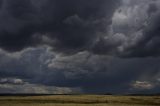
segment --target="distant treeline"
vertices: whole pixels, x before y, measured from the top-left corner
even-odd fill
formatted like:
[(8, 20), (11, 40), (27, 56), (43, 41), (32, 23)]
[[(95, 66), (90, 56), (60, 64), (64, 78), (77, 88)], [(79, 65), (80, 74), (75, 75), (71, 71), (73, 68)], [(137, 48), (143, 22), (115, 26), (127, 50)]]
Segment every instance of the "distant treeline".
[(126, 95), (122, 94), (113, 94), (109, 93), (103, 94), (27, 94), (29, 93), (25, 94), (20, 93), (22, 94), (15, 94), (11, 93), (13, 94), (9, 93), (2, 93), (4, 94), (0, 94), (0, 96), (46, 96), (59, 95), (113, 95), (126, 96), (160, 96), (160, 93), (152, 94), (124, 94)]

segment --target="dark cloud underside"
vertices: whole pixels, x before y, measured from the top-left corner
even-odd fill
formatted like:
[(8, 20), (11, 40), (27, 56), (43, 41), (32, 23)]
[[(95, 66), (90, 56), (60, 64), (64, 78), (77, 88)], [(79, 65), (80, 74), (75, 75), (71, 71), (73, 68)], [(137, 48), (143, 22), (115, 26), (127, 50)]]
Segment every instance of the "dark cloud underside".
[[(3, 7), (1, 10), (0, 18), (1, 18), (0, 42), (0, 47), (8, 51), (15, 51), (20, 50), (26, 47), (37, 45), (43, 45), (44, 43), (43, 41), (39, 41), (41, 37), (43, 35), (47, 36), (49, 39), (57, 40), (51, 44), (48, 43), (48, 45), (53, 46), (56, 50), (64, 52), (68, 52), (77, 51), (81, 50), (88, 49), (92, 46), (95, 41), (97, 37), (96, 33), (105, 31), (107, 27), (111, 24), (111, 19), (114, 11), (119, 4), (119, 0), (112, 1), (112, 0), (107, 1), (105, 0), (98, 1), (98, 0), (87, 1), (83, 0), (79, 1), (71, 0), (67, 1), (63, 0), (39, 0), (41, 1), (33, 0), (23, 0), (25, 1), (18, 0), (14, 1), (10, 0), (5, 0), (3, 3)], [(39, 38), (39, 40), (35, 40)]]
[(75, 92), (92, 93), (127, 93), (131, 92), (152, 93), (158, 92), (160, 85), (160, 47), (160, 1), (158, 0), (0, 0), (0, 93), (5, 92), (20, 92), (18, 93), (27, 92), (59, 93), (71, 93)]

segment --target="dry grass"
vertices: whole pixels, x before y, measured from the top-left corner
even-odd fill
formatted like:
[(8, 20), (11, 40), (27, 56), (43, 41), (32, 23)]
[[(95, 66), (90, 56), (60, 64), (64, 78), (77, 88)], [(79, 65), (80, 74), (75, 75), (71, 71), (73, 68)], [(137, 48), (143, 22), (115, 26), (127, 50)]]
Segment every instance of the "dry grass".
[(37, 106), (160, 106), (160, 96), (115, 96), (91, 95), (59, 95), (55, 96), (22, 96), (6, 96), (0, 97), (0, 106)]

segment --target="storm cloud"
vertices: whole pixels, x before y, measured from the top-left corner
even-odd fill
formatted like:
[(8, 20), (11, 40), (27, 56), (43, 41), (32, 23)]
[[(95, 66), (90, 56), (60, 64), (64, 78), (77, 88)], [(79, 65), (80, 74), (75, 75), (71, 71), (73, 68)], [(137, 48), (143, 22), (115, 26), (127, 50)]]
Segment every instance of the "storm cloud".
[(113, 1), (111, 0), (107, 1), (105, 0), (97, 1), (99, 0), (85, 1), (78, 1), (71, 0), (67, 1), (61, 0), (39, 0), (41, 1), (33, 0), (27, 0), (23, 1), (19, 0), (14, 1), (10, 0), (1, 1), (0, 18), (1, 23), (0, 28), (0, 47), (5, 50), (12, 52), (23, 50), (24, 48), (45, 45), (52, 47), (54, 51), (60, 52), (66, 54), (73, 54), (82, 51), (88, 51), (97, 54), (101, 54), (118, 56), (127, 57), (138, 57), (159, 56), (159, 51), (158, 47), (159, 43), (159, 1), (155, 1), (149, 0), (146, 1), (142, 0), (135, 1), (125, 0), (117, 0)]
[[(83, 1), (68, 0), (70, 1), (60, 0), (27, 0), (23, 1), (19, 0), (14, 1), (10, 0), (5, 0), (2, 4), (1, 12), (0, 17), (1, 24), (0, 29), (0, 47), (8, 51), (16, 51), (21, 50), (27, 47), (47, 44), (51, 46), (55, 49), (62, 52), (75, 52), (91, 48), (98, 36), (97, 33), (106, 31), (107, 27), (111, 24), (111, 19), (114, 11), (121, 1), (117, 0), (115, 1), (109, 0), (110, 1), (103, 0), (99, 1), (97, 0), (87, 1), (81, 0)], [(53, 42), (48, 42), (45, 38), (49, 39)]]
[[(160, 88), (160, 47), (160, 40), (159, 36), (160, 32), (160, 1), (158, 0), (86, 0), (18, 0), (0, 0), (0, 92), (35, 93), (82, 93), (134, 93), (138, 92), (143, 93), (157, 93)], [(34, 90), (38, 88), (40, 89), (38, 91)]]

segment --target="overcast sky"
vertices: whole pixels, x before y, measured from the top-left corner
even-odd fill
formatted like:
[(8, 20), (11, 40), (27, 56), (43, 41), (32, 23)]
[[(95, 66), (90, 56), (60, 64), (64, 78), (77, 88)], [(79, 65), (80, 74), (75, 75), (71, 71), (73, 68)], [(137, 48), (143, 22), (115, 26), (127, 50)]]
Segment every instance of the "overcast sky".
[(52, 93), (56, 94), (71, 93), (119, 93), (123, 94), (130, 93), (158, 93), (160, 90), (160, 0), (0, 0), (0, 93)]

